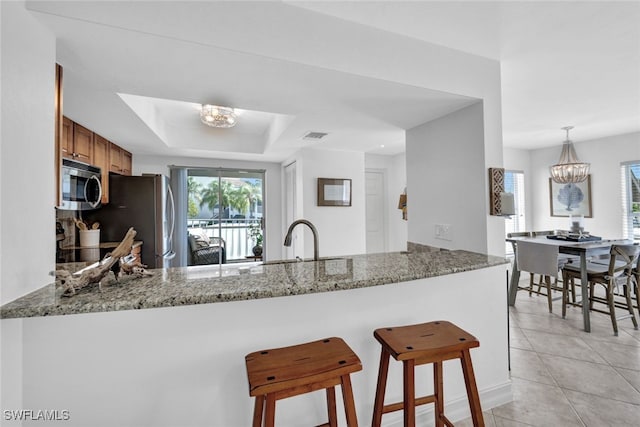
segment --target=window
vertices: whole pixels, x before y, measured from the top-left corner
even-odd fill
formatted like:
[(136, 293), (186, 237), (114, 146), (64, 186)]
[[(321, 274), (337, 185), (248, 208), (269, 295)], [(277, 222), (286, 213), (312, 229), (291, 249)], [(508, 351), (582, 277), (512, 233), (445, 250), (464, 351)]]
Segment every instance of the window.
[(626, 162), (621, 165), (622, 195), (623, 211), (623, 237), (640, 241), (640, 161), (634, 161), (632, 162)]
[[(511, 171), (507, 170), (505, 173), (505, 192), (513, 193), (514, 195), (515, 215), (505, 219), (505, 237), (508, 233), (525, 231), (526, 227), (525, 214), (525, 202), (524, 179), (524, 173), (521, 171)], [(513, 255), (513, 249), (511, 243), (506, 243), (505, 252), (508, 255)]]

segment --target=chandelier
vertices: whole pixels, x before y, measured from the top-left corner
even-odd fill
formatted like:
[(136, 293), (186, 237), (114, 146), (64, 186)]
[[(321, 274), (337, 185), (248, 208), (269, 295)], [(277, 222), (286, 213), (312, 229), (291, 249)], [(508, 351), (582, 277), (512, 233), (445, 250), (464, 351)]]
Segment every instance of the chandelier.
[(562, 151), (558, 163), (550, 167), (550, 171), (551, 177), (554, 182), (564, 184), (581, 182), (586, 180), (588, 176), (591, 164), (580, 162), (577, 156), (572, 141), (569, 140), (569, 132), (574, 126), (568, 126), (561, 129), (566, 131), (566, 139), (563, 143)]
[(202, 105), (200, 116), (201, 121), (208, 126), (220, 128), (230, 128), (235, 126), (237, 117), (233, 108), (220, 106), (210, 105)]

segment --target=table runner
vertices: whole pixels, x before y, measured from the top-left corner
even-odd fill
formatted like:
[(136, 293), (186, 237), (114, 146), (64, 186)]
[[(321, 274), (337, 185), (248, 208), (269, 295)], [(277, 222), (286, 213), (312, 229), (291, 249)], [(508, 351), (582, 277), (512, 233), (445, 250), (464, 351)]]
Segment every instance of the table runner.
[(558, 260), (559, 246), (554, 244), (546, 244), (533, 241), (523, 241), (517, 242), (516, 253), (518, 266), (519, 270), (548, 276), (557, 277), (558, 273)]

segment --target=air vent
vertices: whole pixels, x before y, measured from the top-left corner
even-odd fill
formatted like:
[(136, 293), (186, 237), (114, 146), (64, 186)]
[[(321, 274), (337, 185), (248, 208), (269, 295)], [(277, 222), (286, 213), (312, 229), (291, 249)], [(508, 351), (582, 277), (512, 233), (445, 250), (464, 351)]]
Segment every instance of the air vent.
[(306, 140), (317, 141), (323, 138), (328, 135), (328, 133), (318, 132), (309, 132), (303, 136), (302, 139)]

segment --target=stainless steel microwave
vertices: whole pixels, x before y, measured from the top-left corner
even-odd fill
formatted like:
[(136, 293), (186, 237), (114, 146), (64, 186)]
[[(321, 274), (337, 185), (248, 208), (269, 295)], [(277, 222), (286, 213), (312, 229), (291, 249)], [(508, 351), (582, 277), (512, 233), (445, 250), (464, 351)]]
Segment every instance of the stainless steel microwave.
[(58, 209), (69, 210), (91, 210), (99, 208), (101, 205), (102, 192), (101, 179), (101, 170), (97, 167), (83, 163), (67, 159), (63, 159), (61, 174), (61, 203)]

